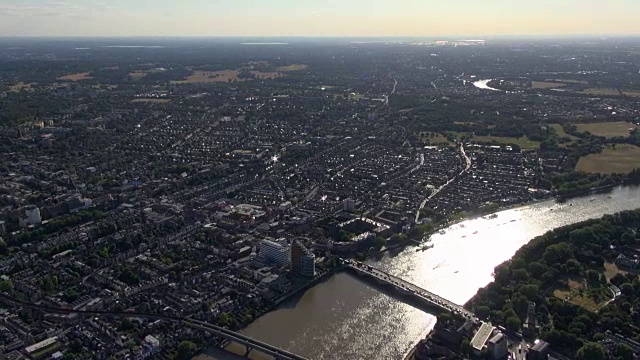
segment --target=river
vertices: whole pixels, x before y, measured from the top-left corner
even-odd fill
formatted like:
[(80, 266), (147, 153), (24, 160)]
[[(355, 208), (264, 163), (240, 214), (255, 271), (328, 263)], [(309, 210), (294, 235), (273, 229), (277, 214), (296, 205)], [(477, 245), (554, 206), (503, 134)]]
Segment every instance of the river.
[(492, 79), (486, 79), (484, 80), (480, 80), (473, 82), (473, 85), (478, 88), (480, 89), (496, 91), (501, 91), (501, 90), (494, 88), (491, 87), (487, 84), (492, 81), (494, 80)]
[[(314, 360), (329, 359), (402, 359), (417, 341), (426, 335), (435, 323), (435, 317), (387, 295), (347, 274), (341, 273), (287, 302), (280, 308), (254, 321), (243, 333)], [(416, 248), (410, 247), (398, 253), (385, 255), (368, 261), (371, 265), (398, 276), (459, 304), (465, 303), (481, 288), (491, 281), (494, 267), (512, 257), (517, 250), (531, 239), (557, 227), (608, 214), (640, 207), (640, 187), (619, 187), (610, 193), (572, 199), (564, 204), (547, 201), (500, 212), (495, 219), (472, 219), (449, 227), (444, 234), (437, 234), (432, 237), (433, 248), (423, 252), (416, 252)]]

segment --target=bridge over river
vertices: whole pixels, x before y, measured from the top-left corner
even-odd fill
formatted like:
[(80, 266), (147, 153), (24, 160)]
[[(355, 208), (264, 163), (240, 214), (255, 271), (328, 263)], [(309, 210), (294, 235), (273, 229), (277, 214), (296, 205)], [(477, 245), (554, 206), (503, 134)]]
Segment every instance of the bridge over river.
[(476, 322), (479, 321), (472, 312), (457, 304), (407, 281), (383, 271), (363, 263), (352, 260), (342, 260), (343, 265), (348, 269), (358, 274), (372, 278), (377, 282), (388, 286), (392, 286), (395, 290), (404, 295), (409, 296), (417, 300), (430, 306), (438, 308), (445, 311), (461, 315), (469, 320)]

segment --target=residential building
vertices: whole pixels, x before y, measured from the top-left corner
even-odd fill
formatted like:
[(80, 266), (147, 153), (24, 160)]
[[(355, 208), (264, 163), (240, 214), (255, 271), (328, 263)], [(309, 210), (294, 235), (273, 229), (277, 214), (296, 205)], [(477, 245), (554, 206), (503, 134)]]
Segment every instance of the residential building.
[(343, 210), (347, 212), (354, 212), (355, 210), (355, 202), (353, 199), (349, 198), (348, 198), (343, 201)]
[(23, 215), (20, 216), (19, 222), (21, 227), (26, 227), (30, 225), (34, 225), (39, 224), (42, 222), (40, 211), (38, 207), (32, 205), (24, 208)]
[(311, 277), (315, 276), (315, 255), (308, 249), (298, 240), (293, 240), (291, 247), (291, 268), (293, 272), (302, 275)]
[(547, 360), (549, 355), (550, 345), (546, 342), (541, 340), (537, 340), (533, 346), (528, 351), (526, 356), (526, 360)]
[(478, 330), (471, 341), (471, 345), (475, 354), (479, 355), (485, 345), (487, 341), (491, 336), (493, 332), (494, 328), (490, 323), (482, 323), (481, 327)]
[(496, 360), (506, 358), (508, 351), (508, 344), (507, 337), (502, 333), (498, 333), (489, 340), (487, 347), (488, 347), (488, 351), (492, 359)]

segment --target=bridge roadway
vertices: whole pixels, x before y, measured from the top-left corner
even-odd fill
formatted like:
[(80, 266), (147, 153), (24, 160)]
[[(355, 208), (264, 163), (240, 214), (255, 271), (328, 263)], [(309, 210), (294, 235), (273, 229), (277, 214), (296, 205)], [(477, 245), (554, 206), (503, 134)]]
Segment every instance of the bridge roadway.
[(477, 322), (478, 320), (472, 312), (459, 305), (452, 302), (418, 286), (395, 276), (360, 262), (352, 260), (343, 260), (344, 265), (357, 272), (365, 275), (373, 277), (379, 281), (392, 286), (409, 294), (429, 303), (434, 306), (446, 311), (459, 314), (472, 321)]
[(35, 309), (46, 313), (61, 314), (74, 314), (126, 318), (131, 318), (135, 317), (176, 322), (181, 323), (187, 326), (202, 330), (212, 334), (243, 345), (247, 348), (246, 357), (251, 350), (256, 350), (273, 357), (278, 360), (308, 360), (306, 358), (257, 340), (236, 332), (211, 324), (191, 318), (185, 318), (165, 315), (130, 312), (120, 312), (90, 311), (54, 308), (23, 301), (7, 295), (0, 293), (0, 299), (24, 308)]

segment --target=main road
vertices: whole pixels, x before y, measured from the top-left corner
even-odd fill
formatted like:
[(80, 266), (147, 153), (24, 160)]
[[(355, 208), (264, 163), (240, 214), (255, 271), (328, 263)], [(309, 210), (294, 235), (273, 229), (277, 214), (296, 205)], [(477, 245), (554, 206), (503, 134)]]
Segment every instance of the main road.
[(459, 177), (469, 170), (472, 164), (471, 158), (467, 155), (463, 143), (460, 143), (460, 150), (461, 154), (465, 160), (465, 168), (452, 178), (450, 179), (444, 184), (435, 190), (426, 198), (422, 201), (420, 205), (416, 211), (415, 218), (415, 223), (417, 224), (419, 220), (420, 215), (420, 211), (424, 208), (429, 201)]

